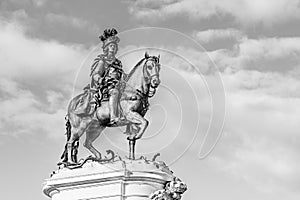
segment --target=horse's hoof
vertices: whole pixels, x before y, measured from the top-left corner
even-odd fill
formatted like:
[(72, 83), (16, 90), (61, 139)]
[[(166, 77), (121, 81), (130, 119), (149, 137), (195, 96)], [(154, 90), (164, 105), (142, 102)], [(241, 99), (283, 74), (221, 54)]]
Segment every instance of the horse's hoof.
[(123, 134), (128, 135), (132, 134), (129, 132), (123, 132)]
[(142, 138), (142, 135), (134, 135), (134, 139), (137, 140)]
[(98, 162), (102, 160), (102, 157), (96, 157), (95, 160), (96, 161)]
[(77, 165), (79, 163), (73, 162), (67, 162), (66, 165), (69, 166)]
[(117, 125), (118, 122), (119, 124), (120, 118), (116, 117), (118, 118), (114, 118), (110, 120), (110, 124), (113, 125)]
[(133, 136), (131, 135), (127, 137), (127, 140), (131, 141), (136, 140), (136, 136), (134, 134)]
[(132, 137), (128, 136), (127, 139), (128, 140), (132, 140)]

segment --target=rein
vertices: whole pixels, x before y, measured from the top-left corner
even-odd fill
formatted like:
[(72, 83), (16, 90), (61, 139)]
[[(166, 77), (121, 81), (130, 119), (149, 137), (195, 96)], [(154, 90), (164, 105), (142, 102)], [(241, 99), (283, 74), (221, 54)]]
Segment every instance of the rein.
[[(150, 89), (148, 93), (149, 94), (145, 93), (144, 93), (138, 89), (136, 89), (137, 93), (142, 99), (145, 98), (152, 98), (155, 94), (156, 92), (156, 88), (153, 88), (150, 83)], [(145, 66), (148, 61), (153, 60), (156, 62), (156, 60), (152, 58), (146, 59), (146, 63), (145, 61), (143, 68), (143, 72), (144, 71), (146, 72), (143, 74), (146, 74), (145, 78), (146, 80), (150, 80), (150, 82), (152, 78), (159, 75), (156, 74), (150, 75), (148, 71), (146, 70), (145, 70)], [(127, 83), (128, 79), (125, 81), (121, 81), (133, 89), (135, 89), (135, 88), (128, 84)]]
[(135, 90), (138, 92), (138, 95), (139, 93), (142, 98), (143, 98), (147, 97), (145, 98), (151, 98), (155, 95), (156, 91), (156, 88), (154, 88), (150, 86), (150, 88), (154, 89), (152, 90), (153, 91), (149, 90), (149, 94), (144, 93), (138, 89)]

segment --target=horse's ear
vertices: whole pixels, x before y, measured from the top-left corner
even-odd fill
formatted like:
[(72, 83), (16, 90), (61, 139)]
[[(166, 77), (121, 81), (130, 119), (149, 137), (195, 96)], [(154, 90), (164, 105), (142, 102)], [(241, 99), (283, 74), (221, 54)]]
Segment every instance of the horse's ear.
[(148, 59), (150, 57), (147, 51), (145, 53), (145, 58)]

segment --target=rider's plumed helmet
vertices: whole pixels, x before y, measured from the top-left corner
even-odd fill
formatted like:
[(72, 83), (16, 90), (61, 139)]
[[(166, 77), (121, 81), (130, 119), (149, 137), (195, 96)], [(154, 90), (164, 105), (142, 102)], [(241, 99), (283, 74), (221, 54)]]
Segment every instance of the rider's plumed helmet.
[(102, 48), (105, 48), (108, 44), (113, 43), (118, 44), (120, 40), (118, 36), (117, 37), (117, 33), (118, 33), (116, 29), (112, 28), (113, 29), (105, 29), (102, 35), (99, 36), (100, 40), (104, 43), (103, 44)]

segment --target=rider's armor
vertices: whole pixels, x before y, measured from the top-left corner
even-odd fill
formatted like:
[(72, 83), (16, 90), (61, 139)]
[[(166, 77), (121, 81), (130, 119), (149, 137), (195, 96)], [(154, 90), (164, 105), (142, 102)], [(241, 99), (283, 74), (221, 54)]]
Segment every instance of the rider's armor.
[[(115, 60), (110, 63), (108, 61), (103, 55), (99, 55), (97, 61), (96, 59), (97, 64), (94, 64), (94, 68), (92, 68), (92, 74), (91, 72), (92, 80), (91, 85), (93, 89), (97, 91), (97, 92), (94, 97), (94, 101), (100, 106), (101, 102), (104, 101), (108, 100), (109, 104), (111, 119), (117, 121), (119, 120), (118, 105), (119, 98), (121, 86), (120, 82), (122, 78), (123, 73), (122, 65), (121, 61), (116, 58), (115, 59)], [(101, 78), (101, 82), (99, 83), (95, 83), (96, 80), (93, 79), (94, 74), (99, 74)], [(101, 59), (101, 63), (99, 67), (98, 64)]]
[(122, 65), (121, 61), (117, 59), (110, 64), (108, 64), (106, 71), (103, 78), (103, 84), (106, 85), (108, 90), (115, 88), (119, 86), (119, 83), (122, 77), (123, 72)]
[[(91, 82), (90, 87), (93, 92), (97, 91), (94, 97), (94, 102), (96, 102), (97, 106), (100, 106), (102, 101), (109, 100), (110, 118), (112, 125), (119, 121), (118, 104), (120, 92), (120, 81), (122, 78), (123, 73), (121, 61), (114, 57), (118, 49), (114, 49), (116, 50), (110, 56), (112, 59), (105, 57), (109, 55), (99, 55), (95, 60), (94, 64), (92, 65), (91, 76)], [(103, 31), (103, 35), (99, 36), (100, 40), (103, 42), (102, 49), (108, 53), (108, 49), (105, 48), (112, 43), (114, 44), (116, 48), (120, 40), (117, 35), (118, 32), (114, 29), (107, 29)]]

